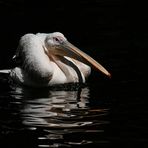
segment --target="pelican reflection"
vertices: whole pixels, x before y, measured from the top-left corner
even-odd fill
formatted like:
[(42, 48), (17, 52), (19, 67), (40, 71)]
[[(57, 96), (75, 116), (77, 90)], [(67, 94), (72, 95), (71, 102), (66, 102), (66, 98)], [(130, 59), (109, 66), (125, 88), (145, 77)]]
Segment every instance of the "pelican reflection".
[[(89, 109), (88, 108), (89, 98), (89, 89), (86, 87), (79, 90), (71, 91), (49, 91), (49, 90), (45, 93), (44, 91), (44, 97), (38, 96), (38, 97), (33, 93), (29, 90), (23, 90), (24, 97), (29, 99), (25, 99), (24, 103), (24, 107), (22, 110), (23, 123), (27, 125), (32, 125), (41, 126), (43, 125), (49, 127), (61, 127), (66, 126), (64, 127), (71, 126), (78, 126), (78, 123), (71, 123), (69, 122), (63, 123), (64, 120), (76, 118), (81, 118), (82, 114), (86, 114), (85, 110)], [(79, 126), (81, 123), (82, 125), (87, 124), (88, 124), (88, 122), (84, 123), (79, 122)]]

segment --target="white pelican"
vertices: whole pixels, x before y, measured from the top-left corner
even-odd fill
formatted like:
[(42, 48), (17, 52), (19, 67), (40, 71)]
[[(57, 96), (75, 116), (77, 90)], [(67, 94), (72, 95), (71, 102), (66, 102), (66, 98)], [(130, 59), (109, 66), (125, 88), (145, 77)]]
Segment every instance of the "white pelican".
[(91, 70), (90, 66), (93, 66), (100, 71), (110, 77), (110, 73), (102, 66), (96, 61), (88, 55), (73, 45), (69, 42), (67, 40), (62, 33), (58, 32), (53, 32), (55, 33), (51, 33), (47, 34), (45, 33), (29, 34), (25, 34), (25, 35), (21, 37), (18, 48), (14, 57), (20, 63), (18, 67), (16, 67), (10, 71), (10, 75), (12, 79), (16, 82), (20, 84), (31, 86), (41, 87), (44, 86), (51, 86), (56, 84), (75, 83), (85, 83), (86, 79), (90, 74)]

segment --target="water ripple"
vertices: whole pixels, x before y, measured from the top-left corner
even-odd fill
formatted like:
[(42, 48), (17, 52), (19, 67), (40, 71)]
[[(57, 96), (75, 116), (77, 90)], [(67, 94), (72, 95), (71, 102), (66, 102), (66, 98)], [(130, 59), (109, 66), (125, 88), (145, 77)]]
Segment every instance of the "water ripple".
[(56, 128), (70, 128), (88, 126), (94, 124), (102, 124), (102, 121), (96, 121), (96, 118), (100, 116), (104, 116), (106, 114), (107, 110), (101, 109), (92, 109), (88, 106), (89, 102), (89, 90), (86, 86), (86, 88), (81, 89), (81, 93), (77, 91), (50, 91), (49, 96), (45, 98), (28, 99), (24, 101), (24, 107), (21, 111), (23, 119), (23, 123), (30, 126), (35, 126), (33, 125), (40, 126)]
[[(72, 147), (76, 146), (77, 147), (94, 144), (101, 143), (107, 143), (107, 140), (104, 140), (101, 136), (104, 132), (104, 126), (110, 123), (103, 118), (108, 114), (108, 108), (103, 108), (95, 107), (90, 105), (90, 91), (88, 87), (84, 87), (77, 90), (71, 90), (67, 91), (59, 90), (53, 90), (33, 89), (16, 87), (9, 91), (9, 96), (11, 96), (10, 103), (15, 109), (15, 114), (19, 116), (20, 120), (27, 130), (38, 133), (38, 147)], [(98, 141), (98, 136), (100, 138)], [(14, 113), (12, 113), (14, 117)]]

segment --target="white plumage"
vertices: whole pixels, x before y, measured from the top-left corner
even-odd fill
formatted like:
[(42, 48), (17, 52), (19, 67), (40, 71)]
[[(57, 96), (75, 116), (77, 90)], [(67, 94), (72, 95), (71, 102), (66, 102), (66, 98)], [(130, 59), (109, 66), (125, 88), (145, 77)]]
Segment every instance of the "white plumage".
[(88, 67), (88, 63), (89, 63), (107, 75), (110, 76), (110, 75), (106, 69), (104, 68), (97, 62), (89, 56), (77, 48), (67, 41), (63, 34), (58, 32), (53, 32), (55, 33), (44, 34), (46, 33), (28, 34), (25, 35), (20, 39), (18, 48), (14, 57), (14, 58), (19, 59), (20, 59), (20, 66), (16, 67), (15, 68), (11, 70), (10, 75), (13, 80), (20, 84), (39, 87), (42, 86), (49, 86), (57, 84), (74, 83), (80, 82), (85, 84), (86, 78), (90, 75), (91, 69), (89, 65)]

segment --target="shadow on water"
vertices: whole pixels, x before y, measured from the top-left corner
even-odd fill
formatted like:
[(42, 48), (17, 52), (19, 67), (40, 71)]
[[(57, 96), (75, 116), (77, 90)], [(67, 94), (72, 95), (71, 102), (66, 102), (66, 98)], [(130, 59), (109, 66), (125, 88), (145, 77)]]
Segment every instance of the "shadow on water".
[[(96, 106), (91, 105), (90, 100), (90, 90), (88, 85), (83, 87), (79, 87), (79, 89), (68, 90), (68, 91), (62, 90), (36, 89), (17, 87), (9, 88), (11, 87), (4, 88), (1, 94), (0, 105), (0, 113), (1, 117), (0, 122), (1, 133), (0, 138), (0, 146), (7, 147), (7, 146), (24, 147), (75, 147), (96, 146), (106, 146), (110, 143), (105, 137), (105, 129), (109, 123), (106, 119), (108, 112), (108, 108)], [(2, 116), (4, 113), (4, 117)]]

